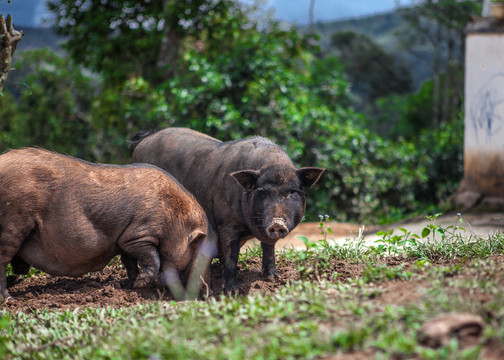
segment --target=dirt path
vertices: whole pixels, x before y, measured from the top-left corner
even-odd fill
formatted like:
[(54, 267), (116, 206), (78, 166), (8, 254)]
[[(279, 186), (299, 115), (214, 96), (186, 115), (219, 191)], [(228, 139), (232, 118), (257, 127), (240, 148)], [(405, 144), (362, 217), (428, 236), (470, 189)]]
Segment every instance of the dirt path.
[[(358, 236), (361, 229), (366, 243), (372, 243), (381, 237), (375, 235), (380, 230), (388, 231), (393, 228), (396, 234), (403, 234), (397, 228), (403, 228), (412, 233), (420, 235), (422, 233), (422, 229), (429, 225), (438, 225), (444, 228), (452, 226), (459, 226), (466, 230), (457, 230), (463, 237), (474, 236), (486, 237), (493, 233), (500, 232), (504, 232), (504, 213), (499, 213), (467, 213), (461, 214), (462, 222), (460, 222), (457, 213), (448, 213), (438, 217), (432, 222), (426, 219), (423, 216), (408, 220), (388, 225), (380, 226), (364, 224), (359, 225), (346, 223), (332, 222), (325, 223), (325, 226), (331, 227), (332, 233), (328, 235), (327, 239), (335, 243), (341, 244), (346, 239), (352, 239)], [(322, 239), (321, 230), (318, 223), (310, 222), (312, 223), (302, 223), (287, 237), (279, 241), (276, 246), (277, 249), (286, 248), (290, 248), (303, 249), (305, 246), (298, 236), (305, 236), (311, 241), (316, 241)], [(257, 242), (251, 242), (252, 245)]]
[[(147, 302), (174, 299), (171, 295), (160, 287), (142, 290), (134, 290), (128, 283), (125, 271), (118, 260), (101, 271), (77, 278), (57, 277), (41, 274), (27, 278), (11, 276), (8, 280), (8, 287), (13, 298), (0, 304), (1, 308), (13, 311), (34, 311), (49, 308), (67, 309), (79, 307), (98, 306), (124, 307)], [(261, 275), (261, 258), (253, 258), (244, 263), (239, 263), (239, 280), (240, 294), (251, 294), (255, 292), (272, 293), (284, 286), (288, 281), (299, 279), (297, 265), (278, 257), (277, 262), (280, 278), (273, 282), (266, 281)], [(469, 214), (463, 216), (465, 222), (459, 225), (467, 227), (466, 234), (484, 236), (497, 231), (504, 231), (504, 214)], [(276, 248), (305, 248), (298, 236), (305, 236), (312, 241), (317, 241), (323, 237), (318, 223), (302, 223), (287, 238), (279, 241)], [(419, 234), (422, 228), (431, 223), (422, 218), (382, 227), (365, 226), (363, 234), (367, 242), (375, 241), (377, 230), (402, 227)], [(358, 236), (361, 225), (331, 222), (325, 225), (330, 227), (333, 233), (329, 236), (329, 240), (337, 242)], [(338, 273), (341, 279), (360, 277), (363, 265), (333, 259), (328, 273)], [(222, 264), (212, 264), (211, 286), (215, 296), (222, 292)], [(457, 217), (453, 214), (448, 214), (436, 219), (436, 224), (446, 227), (457, 222)], [(398, 264), (386, 263), (392, 267)], [(401, 263), (409, 260), (402, 259)]]
[[(304, 249), (305, 247), (303, 241), (298, 237), (303, 236), (307, 238), (311, 241), (318, 241), (324, 238), (320, 224), (315, 222), (300, 223), (287, 237), (278, 241), (275, 246), (276, 249), (285, 249), (289, 248)], [(340, 242), (347, 238), (353, 238), (359, 235), (359, 229), (362, 229), (362, 225), (336, 222), (329, 222), (324, 224), (325, 227), (329, 227), (333, 233), (327, 235), (327, 240), (337, 241)], [(260, 243), (255, 239), (246, 243), (246, 246), (252, 247)], [(367, 233), (379, 227), (374, 226), (365, 227)]]

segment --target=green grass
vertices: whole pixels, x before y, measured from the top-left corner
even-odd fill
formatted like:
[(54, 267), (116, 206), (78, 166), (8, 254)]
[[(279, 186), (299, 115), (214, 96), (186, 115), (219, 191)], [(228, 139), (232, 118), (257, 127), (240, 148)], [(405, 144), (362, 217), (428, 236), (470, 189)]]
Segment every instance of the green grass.
[[(473, 281), (451, 279), (433, 271), (416, 277), (426, 277), (431, 285), (423, 302), (400, 306), (381, 304), (374, 301), (381, 291), (375, 284), (298, 282), (290, 284), (276, 294), (267, 296), (258, 294), (248, 297), (211, 299), (205, 302), (192, 302), (143, 305), (128, 309), (79, 309), (64, 311), (46, 311), (30, 313), (5, 314), (1, 321), (4, 350), (13, 358), (53, 359), (57, 358), (108, 359), (268, 359), (311, 358), (318, 355), (364, 349), (375, 349), (377, 358), (387, 358), (400, 354), (405, 357), (417, 354), (427, 359), (477, 358), (478, 349), (460, 351), (453, 345), (435, 350), (419, 346), (416, 334), (422, 324), (440, 311), (469, 311), (486, 317), (491, 312), (483, 340), (492, 338), (504, 341), (502, 322), (504, 314), (502, 305), (504, 301), (499, 286), (489, 275), (497, 269), (491, 261), (480, 260), (466, 270), (477, 275), (482, 267), (487, 275), (475, 276)], [(481, 303), (460, 297), (459, 290), (475, 288), (495, 297), (493, 301)]]
[[(384, 247), (365, 247), (361, 239), (349, 241), (342, 246), (331, 245), (326, 241), (316, 243), (305, 240), (306, 249), (302, 251), (290, 250), (280, 254), (281, 261), (290, 261), (298, 267), (302, 280), (291, 282), (273, 295), (255, 294), (247, 296), (211, 298), (206, 301), (151, 303), (128, 308), (80, 308), (64, 311), (46, 310), (15, 314), (0, 309), (0, 358), (25, 359), (311, 359), (317, 356), (362, 351), (372, 354), (372, 358), (383, 359), (415, 357), (425, 359), (477, 359), (482, 346), (491, 339), (504, 344), (504, 272), (502, 266), (491, 256), (504, 254), (504, 234), (494, 234), (487, 239), (459, 236), (453, 229), (431, 228), (431, 232), (423, 239), (409, 235), (394, 240), (388, 232), (378, 244)], [(418, 342), (418, 331), (425, 322), (440, 313), (469, 312), (482, 316), (485, 322), (485, 329), (478, 346), (462, 350), (455, 340), (437, 350), (423, 346)], [(330, 271), (330, 259), (338, 259), (365, 264), (361, 277), (340, 282)], [(393, 302), (386, 302), (387, 286), (398, 281), (413, 284), (418, 291), (418, 299)], [(383, 261), (389, 255), (411, 259), (410, 266), (385, 266)], [(246, 263), (249, 256), (259, 256), (261, 251), (253, 249), (239, 259)], [(451, 260), (447, 265), (436, 265), (439, 259)]]

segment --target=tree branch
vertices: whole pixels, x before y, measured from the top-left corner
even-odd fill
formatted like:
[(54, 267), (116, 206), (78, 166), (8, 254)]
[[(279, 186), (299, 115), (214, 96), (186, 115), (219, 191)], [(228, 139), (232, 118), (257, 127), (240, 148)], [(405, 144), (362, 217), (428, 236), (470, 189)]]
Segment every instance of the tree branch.
[(6, 19), (0, 14), (0, 93), (2, 92), (12, 62), (12, 58), (19, 42), (24, 35), (24, 31), (17, 31), (13, 29), (12, 18), (9, 14)]

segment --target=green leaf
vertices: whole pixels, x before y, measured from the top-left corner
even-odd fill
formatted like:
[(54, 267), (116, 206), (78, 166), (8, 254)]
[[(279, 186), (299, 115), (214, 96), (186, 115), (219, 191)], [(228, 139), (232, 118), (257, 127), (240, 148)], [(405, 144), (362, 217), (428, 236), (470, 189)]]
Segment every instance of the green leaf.
[(421, 236), (423, 237), (421, 238), (423, 238), (427, 237), (430, 233), (432, 231), (428, 228), (427, 227), (423, 228)]
[(306, 244), (310, 241), (309, 240), (306, 236), (301, 236), (301, 235), (297, 237), (305, 244)]

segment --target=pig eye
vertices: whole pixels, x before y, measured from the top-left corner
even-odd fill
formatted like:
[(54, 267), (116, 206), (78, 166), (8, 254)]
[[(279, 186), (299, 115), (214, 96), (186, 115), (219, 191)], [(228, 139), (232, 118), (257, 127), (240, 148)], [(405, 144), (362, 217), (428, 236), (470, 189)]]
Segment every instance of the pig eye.
[(291, 196), (300, 195), (301, 191), (298, 189), (291, 189), (289, 190), (288, 191), (288, 195)]
[(264, 188), (257, 188), (255, 192), (256, 194), (256, 196), (261, 197), (267, 197), (268, 195), (268, 191)]

